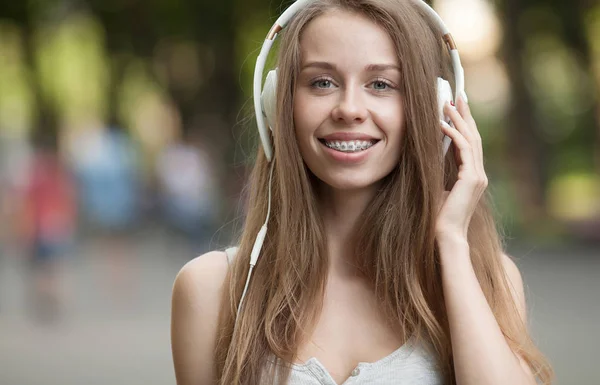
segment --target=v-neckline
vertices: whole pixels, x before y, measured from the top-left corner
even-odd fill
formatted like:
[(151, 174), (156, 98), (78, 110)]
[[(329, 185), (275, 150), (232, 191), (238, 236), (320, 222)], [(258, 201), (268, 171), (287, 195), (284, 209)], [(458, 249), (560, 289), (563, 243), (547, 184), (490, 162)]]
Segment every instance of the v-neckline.
[[(411, 347), (414, 347), (414, 336), (412, 336), (406, 340), (404, 344), (391, 353), (374, 362), (359, 362), (352, 372), (358, 370), (359, 372), (365, 369), (370, 369), (379, 367), (388, 363), (399, 356), (403, 353), (407, 355), (412, 351)], [(292, 369), (301, 370), (309, 370), (313, 373), (315, 369), (319, 371), (321, 375), (325, 375), (332, 384), (337, 384), (329, 371), (317, 358), (313, 356), (303, 363), (292, 363)], [(341, 385), (346, 384), (349, 380), (355, 378), (351, 374)]]

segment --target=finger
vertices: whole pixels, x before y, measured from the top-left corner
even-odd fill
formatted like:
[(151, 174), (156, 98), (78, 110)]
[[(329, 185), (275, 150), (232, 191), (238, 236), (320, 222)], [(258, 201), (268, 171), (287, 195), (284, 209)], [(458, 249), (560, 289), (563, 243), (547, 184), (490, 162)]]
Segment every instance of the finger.
[(461, 132), (444, 121), (440, 119), (440, 123), (443, 133), (452, 139), (453, 145), (459, 150), (459, 154), (460, 160), (462, 165), (469, 169), (472, 169), (476, 171), (473, 150), (471, 144), (467, 140), (462, 134)]
[(462, 95), (458, 98), (457, 105), (458, 110), (461, 114), (472, 130), (473, 134), (474, 144), (474, 152), (476, 159), (476, 163), (484, 188), (487, 187), (488, 181), (485, 171), (483, 153), (483, 148), (481, 135), (479, 131), (476, 123), (471, 113), (470, 107), (466, 98), (466, 94)]
[[(444, 111), (446, 115), (450, 118), (452, 123), (454, 127), (469, 143), (471, 147), (475, 147), (472, 136), (467, 123), (460, 114), (455, 107), (449, 104), (451, 103), (446, 103), (444, 107)], [(473, 165), (478, 173), (480, 172), (480, 167)], [(473, 154), (476, 160), (476, 153)]]
[(474, 120), (471, 114), (469, 106), (462, 97), (459, 97), (457, 101), (457, 109), (451, 108), (449, 112), (454, 114), (450, 118), (456, 117), (457, 113), (462, 119), (465, 125), (460, 127), (455, 124), (457, 128), (469, 142), (473, 148), (476, 169), (481, 178), (485, 178), (485, 174), (483, 160), (482, 140)]
[(468, 123), (474, 122), (470, 109), (470, 107), (463, 97), (459, 97), (456, 102), (456, 108), (464, 120)]
[(471, 135), (470, 135), (474, 142), (473, 144), (478, 144), (477, 149), (481, 148), (481, 136), (479, 132), (475, 121), (471, 113), (470, 107), (463, 97), (459, 97), (457, 101), (456, 108), (463, 119), (466, 122)]
[[(442, 120), (440, 120), (443, 133), (451, 138), (454, 144), (459, 150), (460, 164), (460, 168), (468, 173), (465, 177), (470, 180), (470, 181), (478, 192), (479, 196), (487, 188), (488, 182), (487, 176), (483, 170), (483, 163), (475, 157), (475, 151), (471, 145), (458, 130)], [(459, 178), (460, 176), (461, 169), (459, 170)]]
[(444, 106), (444, 114), (449, 117), (452, 123), (457, 130), (471, 143), (472, 138), (472, 134), (469, 128), (467, 123), (456, 109), (447, 102)]

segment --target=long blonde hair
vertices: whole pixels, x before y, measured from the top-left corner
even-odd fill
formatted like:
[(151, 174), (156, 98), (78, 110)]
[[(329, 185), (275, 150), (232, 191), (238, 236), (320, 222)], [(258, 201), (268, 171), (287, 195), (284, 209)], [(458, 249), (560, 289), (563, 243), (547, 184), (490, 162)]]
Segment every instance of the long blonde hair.
[[(410, 0), (318, 0), (299, 12), (282, 33), (278, 56), (277, 117), (274, 131), (275, 165), (272, 184), (272, 206), (268, 232), (240, 314), (235, 315), (249, 268), (250, 252), (267, 212), (269, 164), (260, 148), (250, 178), (248, 208), (236, 258), (227, 275), (219, 320), (215, 362), (218, 383), (222, 385), (243, 384), (285, 383), (289, 375), (289, 365), (279, 365), (277, 380), (273, 369), (265, 376), (266, 362), (294, 362), (300, 344), (313, 329), (321, 312), (328, 271), (325, 231), (317, 205), (317, 179), (304, 164), (295, 138), (293, 120), (293, 101), (301, 59), (299, 42), (302, 31), (311, 20), (332, 9), (361, 13), (386, 30), (394, 43), (401, 68), (403, 101), (405, 110), (405, 129), (400, 161), (397, 166), (382, 182), (382, 187), (369, 205), (356, 229), (356, 249), (352, 261), (370, 284), (378, 299), (380, 308), (395, 331), (427, 341), (448, 384), (455, 383), (449, 327), (444, 304), (438, 252), (435, 245), (434, 224), (443, 189), (449, 190), (457, 179), (457, 170), (451, 154), (443, 159), (434, 79), (439, 76), (452, 80), (448, 56), (430, 21)], [(549, 365), (531, 340), (512, 299), (502, 262), (502, 245), (485, 196), (472, 218), (468, 235), (472, 262), (479, 282), (495, 316), (512, 349), (518, 352), (545, 384), (550, 383), (552, 373)], [(234, 334), (236, 315), (238, 324)]]

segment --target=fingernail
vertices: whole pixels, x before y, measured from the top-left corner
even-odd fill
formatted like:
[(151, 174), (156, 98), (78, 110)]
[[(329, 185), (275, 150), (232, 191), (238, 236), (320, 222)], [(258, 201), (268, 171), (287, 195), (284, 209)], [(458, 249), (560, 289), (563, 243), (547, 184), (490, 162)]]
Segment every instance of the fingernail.
[(461, 94), (462, 97), (464, 101), (468, 104), (468, 98), (466, 92), (463, 90)]
[(455, 106), (455, 103), (452, 101), (450, 101), (451, 106)]
[(447, 128), (452, 128), (446, 121), (442, 120), (440, 120), (440, 122), (442, 125), (443, 126)]

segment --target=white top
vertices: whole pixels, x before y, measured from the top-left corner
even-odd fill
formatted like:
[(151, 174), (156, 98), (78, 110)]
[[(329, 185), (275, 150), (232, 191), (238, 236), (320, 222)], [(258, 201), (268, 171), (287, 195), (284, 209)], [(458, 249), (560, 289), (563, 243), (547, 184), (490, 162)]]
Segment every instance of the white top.
[[(342, 385), (348, 385), (352, 384), (361, 385), (443, 385), (443, 378), (436, 366), (435, 359), (420, 344), (416, 344), (410, 337), (405, 344), (389, 355), (373, 363), (360, 362), (352, 372), (350, 376)], [(323, 365), (314, 357), (302, 364), (291, 364), (291, 373), (287, 385), (338, 385)], [(232, 247), (225, 250), (230, 264), (238, 247)], [(273, 363), (282, 360), (272, 358), (268, 362)]]

